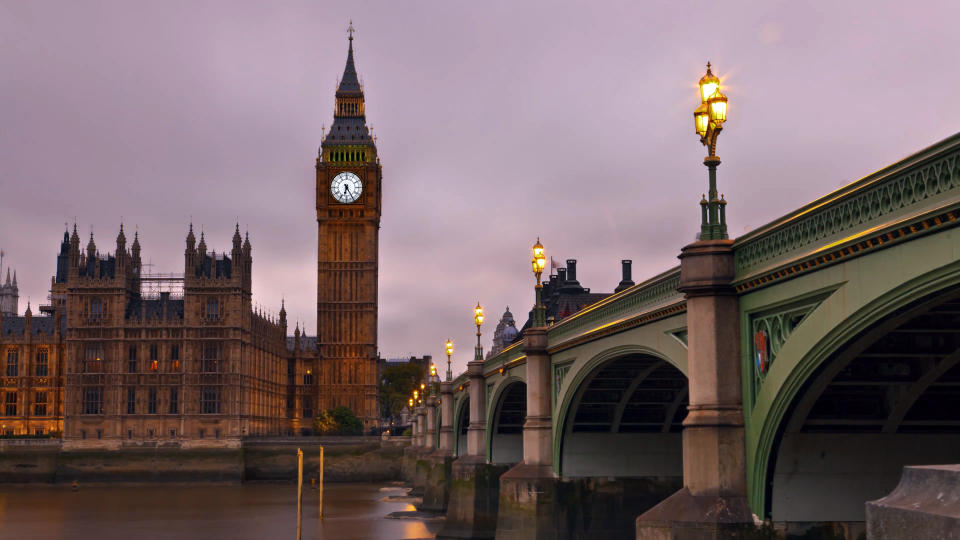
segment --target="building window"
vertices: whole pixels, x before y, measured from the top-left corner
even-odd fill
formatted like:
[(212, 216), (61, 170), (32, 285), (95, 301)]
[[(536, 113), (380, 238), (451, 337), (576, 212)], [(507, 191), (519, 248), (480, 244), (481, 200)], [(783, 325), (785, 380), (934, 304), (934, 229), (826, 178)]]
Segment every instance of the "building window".
[(148, 437), (151, 439), (155, 438), (154, 437), (154, 429), (152, 428), (148, 430)]
[(148, 414), (157, 414), (157, 389), (154, 387), (148, 389)]
[(90, 319), (93, 321), (98, 321), (102, 319), (104, 315), (104, 308), (102, 300), (99, 298), (94, 298), (90, 300), (89, 308), (90, 306)]
[(103, 371), (103, 366), (104, 348), (102, 343), (92, 343), (86, 345), (83, 362), (82, 371), (85, 373), (99, 373)]
[(220, 413), (220, 388), (215, 386), (204, 386), (201, 390), (201, 412), (204, 414), (216, 414)]
[(128, 387), (127, 396), (127, 414), (136, 414), (136, 389), (133, 387)]
[(302, 417), (307, 418), (313, 417), (312, 400), (309, 396), (304, 396), (302, 399)]
[(80, 431), (81, 435), (81, 439), (85, 440), (87, 438), (86, 435), (86, 430), (82, 430)]
[(178, 388), (172, 387), (170, 389), (169, 414), (178, 414)]
[(154, 372), (158, 371), (158, 367), (159, 349), (158, 345), (154, 343), (155, 344), (150, 344), (149, 350), (150, 364), (150, 371)]
[(171, 345), (170, 351), (170, 355), (172, 371), (179, 371), (180, 367), (180, 353), (179, 345)]
[(206, 304), (206, 311), (205, 316), (207, 320), (212, 321), (218, 320), (220, 317), (219, 303), (217, 299), (213, 298), (208, 298)]
[(103, 387), (99, 386), (93, 386), (89, 387), (83, 387), (82, 397), (83, 395), (83, 414), (92, 414), (96, 415), (103, 414)]
[(132, 429), (128, 429), (128, 440), (133, 438), (133, 431)]
[(46, 348), (42, 348), (37, 351), (37, 354), (35, 368), (35, 375), (43, 377), (48, 376), (49, 371), (48, 364), (48, 351)]
[(102, 439), (102, 429), (97, 429), (97, 438), (98, 440)]
[(171, 440), (176, 438), (176, 430), (174, 429), (169, 430)]
[(18, 371), (19, 357), (17, 349), (10, 349), (7, 353), (6, 376), (14, 377), (18, 375)]
[(47, 416), (47, 392), (36, 392), (34, 402), (34, 416)]
[(7, 392), (6, 394), (4, 403), (5, 407), (5, 416), (17, 416), (17, 394), (14, 392)]
[(199, 431), (199, 438), (201, 438), (201, 439), (205, 437), (205, 430), (204, 428), (200, 428)]
[(35, 428), (35, 434), (36, 436), (40, 436), (44, 435), (44, 428), (42, 427), (39, 427)]
[(304, 376), (304, 384), (307, 385), (312, 385), (313, 383), (313, 376), (312, 372), (309, 368)]
[(202, 364), (202, 372), (209, 373), (215, 373), (219, 371), (219, 364), (221, 353), (221, 345), (218, 343), (208, 343), (204, 345)]
[(128, 353), (128, 373), (137, 373), (137, 349), (136, 345), (130, 345)]

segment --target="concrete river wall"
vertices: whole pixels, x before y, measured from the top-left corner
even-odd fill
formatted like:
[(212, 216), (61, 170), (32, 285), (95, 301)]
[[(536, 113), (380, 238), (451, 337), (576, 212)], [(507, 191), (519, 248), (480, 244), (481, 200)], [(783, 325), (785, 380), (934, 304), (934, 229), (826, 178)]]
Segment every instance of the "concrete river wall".
[(304, 451), (304, 477), (309, 478), (318, 474), (320, 447), (324, 448), (324, 478), (326, 482), (365, 482), (400, 480), (404, 440), (383, 441), (378, 437), (305, 437), (297, 438), (245, 440), (240, 448), (222, 448), (132, 447), (113, 450), (64, 450), (59, 441), (38, 439), (0, 440), (0, 483), (117, 482), (182, 482), (203, 481), (237, 483), (247, 481), (295, 481), (297, 467), (297, 447)]

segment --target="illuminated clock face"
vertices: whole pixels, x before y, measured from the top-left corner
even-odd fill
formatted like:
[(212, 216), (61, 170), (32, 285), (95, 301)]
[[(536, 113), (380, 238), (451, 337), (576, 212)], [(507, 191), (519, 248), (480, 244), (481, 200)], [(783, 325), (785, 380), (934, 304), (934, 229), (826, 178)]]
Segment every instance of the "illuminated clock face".
[(341, 172), (335, 177), (331, 183), (331, 193), (335, 199), (342, 203), (351, 203), (356, 201), (361, 195), (363, 186), (361, 179), (355, 174), (351, 172)]

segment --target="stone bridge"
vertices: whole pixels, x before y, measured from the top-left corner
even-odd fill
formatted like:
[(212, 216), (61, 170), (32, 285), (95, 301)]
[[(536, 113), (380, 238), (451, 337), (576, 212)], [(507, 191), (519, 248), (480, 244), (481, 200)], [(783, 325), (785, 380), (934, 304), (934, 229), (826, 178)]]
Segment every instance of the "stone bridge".
[(409, 472), (428, 509), (448, 512), (442, 538), (542, 538), (595, 537), (681, 538), (699, 531), (716, 538), (766, 519), (781, 532), (803, 534), (826, 525), (853, 539), (864, 529), (865, 503), (892, 491), (904, 466), (956, 462), (960, 453), (960, 247), (960, 133), (852, 183), (736, 240), (699, 241), (682, 249), (680, 265), (592, 305), (548, 328), (528, 330), (521, 340), (490, 359), (475, 361), (419, 411), (417, 442), (409, 451)]

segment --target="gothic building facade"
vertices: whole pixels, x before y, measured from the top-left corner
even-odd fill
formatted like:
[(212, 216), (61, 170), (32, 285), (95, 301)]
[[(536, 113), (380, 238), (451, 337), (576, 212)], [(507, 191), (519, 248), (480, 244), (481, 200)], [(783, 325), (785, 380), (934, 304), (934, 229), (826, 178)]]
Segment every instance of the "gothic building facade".
[(183, 277), (164, 278), (177, 284), (180, 291), (151, 293), (141, 283), (154, 278), (143, 273), (138, 234), (128, 249), (122, 226), (113, 253), (101, 253), (92, 236), (83, 251), (75, 227), (72, 237), (65, 235), (51, 287), (51, 304), (40, 309), (46, 315), (34, 317), (29, 306), (24, 316), (0, 316), (0, 349), (4, 355), (2, 430), (7, 436), (61, 433), (65, 446), (116, 448), (124, 446), (165, 444), (184, 447), (205, 446), (237, 446), (242, 436), (274, 435), (288, 432), (284, 367), (286, 322), (283, 308), (276, 320), (253, 311), (251, 297), (252, 245), (235, 230), (230, 253), (209, 251), (202, 233), (198, 245), (191, 227), (186, 240)]
[[(161, 278), (144, 273), (138, 233), (129, 247), (122, 225), (112, 254), (97, 249), (92, 235), (83, 249), (75, 226), (72, 236), (65, 232), (50, 289), (50, 305), (40, 306), (41, 316), (17, 315), (16, 279), (0, 287), (0, 349), (6, 375), (0, 387), (0, 434), (16, 435), (62, 433), (65, 446), (112, 447), (164, 444), (184, 447), (237, 445), (243, 436), (311, 433), (317, 412), (346, 405), (371, 428), (377, 422), (378, 358), (377, 329), (378, 299), (378, 249), (381, 208), (381, 167), (374, 138), (366, 124), (364, 93), (355, 68), (351, 28), (346, 65), (335, 96), (334, 122), (324, 136), (316, 160), (316, 212), (318, 227), (317, 334), (309, 337), (299, 323), (289, 338), (284, 308), (275, 319), (254, 310), (251, 298), (252, 247), (236, 227), (230, 252), (209, 251), (202, 231), (198, 244), (191, 226), (186, 239), (183, 274)], [(154, 287), (165, 279), (176, 283), (175, 292)]]

